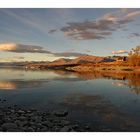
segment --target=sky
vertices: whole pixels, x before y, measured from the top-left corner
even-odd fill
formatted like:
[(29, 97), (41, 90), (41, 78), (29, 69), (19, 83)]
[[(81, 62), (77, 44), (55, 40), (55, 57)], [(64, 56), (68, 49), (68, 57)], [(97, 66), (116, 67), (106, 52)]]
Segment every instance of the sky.
[(85, 9), (87, 8), (79, 9), (81, 8), (73, 9), (58, 9), (48, 8), (44, 9), (38, 8), (30, 9), (24, 8), (26, 9), (2, 9), (1, 7), (0, 12), (0, 62), (27, 61), (52, 61), (56, 59), (62, 58), (73, 58), (78, 57), (82, 55), (107, 56), (118, 55), (127, 55), (131, 48), (135, 47), (139, 45), (140, 33), (140, 9), (123, 9), (99, 8)]

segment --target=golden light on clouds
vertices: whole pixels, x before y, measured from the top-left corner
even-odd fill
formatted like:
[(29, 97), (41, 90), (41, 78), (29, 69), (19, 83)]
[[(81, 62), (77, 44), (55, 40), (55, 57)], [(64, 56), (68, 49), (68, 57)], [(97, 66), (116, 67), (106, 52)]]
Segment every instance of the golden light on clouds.
[(18, 49), (17, 48), (16, 44), (12, 43), (3, 43), (5, 44), (0, 44), (0, 51), (10, 51)]

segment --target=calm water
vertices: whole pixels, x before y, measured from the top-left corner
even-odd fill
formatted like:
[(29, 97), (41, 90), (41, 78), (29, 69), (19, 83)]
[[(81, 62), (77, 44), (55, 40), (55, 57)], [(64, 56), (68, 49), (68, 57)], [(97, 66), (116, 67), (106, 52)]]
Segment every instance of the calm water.
[(84, 74), (72, 73), (61, 71), (26, 71), (21, 69), (15, 68), (0, 68), (0, 99), (7, 99), (7, 103), (4, 104), (16, 105), (15, 104), (23, 107), (36, 108), (40, 110), (47, 110), (64, 108), (69, 110), (70, 114), (69, 119), (74, 121), (78, 121), (92, 125), (98, 124), (102, 124), (102, 127), (107, 126), (115, 128), (123, 127), (124, 129), (129, 127), (133, 131), (140, 131), (140, 74), (135, 73), (119, 74), (108, 73), (110, 74), (96, 72), (91, 74)]

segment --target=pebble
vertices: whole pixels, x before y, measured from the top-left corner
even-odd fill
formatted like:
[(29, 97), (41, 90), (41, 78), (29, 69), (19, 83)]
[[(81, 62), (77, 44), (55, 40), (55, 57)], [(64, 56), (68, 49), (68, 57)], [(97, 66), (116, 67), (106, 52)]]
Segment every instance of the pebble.
[(54, 112), (55, 116), (60, 117), (66, 117), (68, 115), (68, 111), (56, 111)]
[(47, 132), (49, 130), (48, 127), (44, 127), (40, 129), (40, 132)]
[(60, 129), (60, 132), (69, 132), (71, 128), (68, 126), (64, 126), (64, 127)]
[(24, 114), (26, 112), (22, 110), (19, 110), (18, 113), (20, 114)]
[(22, 121), (26, 120), (27, 118), (28, 117), (20, 116), (18, 119)]
[(0, 127), (4, 130), (12, 129), (16, 129), (17, 127), (18, 126), (14, 123), (5, 123)]
[[(64, 110), (54, 111), (54, 113), (50, 113), (50, 110), (47, 114), (47, 112), (42, 112), (36, 111), (32, 109), (32, 111), (29, 109), (24, 109), (24, 110), (15, 106), (13, 107), (8, 107), (0, 106), (0, 133), (1, 131), (8, 132), (60, 132), (68, 132), (73, 131), (71, 123), (67, 120), (66, 119), (67, 114), (68, 116), (68, 111)], [(84, 130), (85, 128), (83, 127), (82, 129)]]
[(28, 129), (28, 132), (34, 132), (35, 131), (32, 127), (28, 127), (27, 131)]

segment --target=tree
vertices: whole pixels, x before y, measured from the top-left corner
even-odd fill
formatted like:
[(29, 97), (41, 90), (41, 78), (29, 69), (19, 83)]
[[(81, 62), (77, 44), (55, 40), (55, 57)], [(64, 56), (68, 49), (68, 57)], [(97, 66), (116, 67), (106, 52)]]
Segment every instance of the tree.
[(128, 60), (129, 65), (134, 66), (140, 66), (140, 46), (135, 47), (137, 48), (132, 48), (132, 49), (128, 55), (129, 55)]

